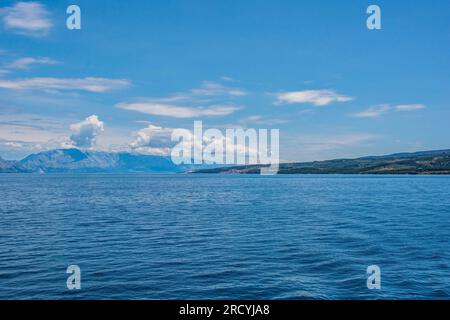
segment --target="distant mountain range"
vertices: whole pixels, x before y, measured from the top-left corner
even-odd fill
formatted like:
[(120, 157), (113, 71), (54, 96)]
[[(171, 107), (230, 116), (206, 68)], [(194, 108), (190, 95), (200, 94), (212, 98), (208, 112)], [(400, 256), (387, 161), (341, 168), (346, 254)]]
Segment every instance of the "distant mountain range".
[[(0, 172), (17, 172), (14, 168), (15, 161), (10, 161), (4, 160), (4, 159), (0, 157)], [(12, 171), (9, 171), (10, 170)]]
[(103, 173), (140, 172), (163, 173), (170, 173), (183, 172), (189, 170), (189, 166), (178, 166), (173, 163), (169, 157), (136, 154), (120, 152), (83, 151), (78, 149), (57, 149), (30, 155), (19, 161), (6, 161), (0, 157), (0, 172), (7, 173)]
[[(297, 163), (281, 163), (278, 173), (283, 174), (450, 174), (450, 150), (437, 150), (412, 153), (401, 153), (383, 156), (377, 156), (365, 157), (354, 159), (342, 159)], [(260, 174), (261, 165), (250, 165), (246, 166), (219, 168), (215, 168), (196, 170), (195, 173), (228, 173), (251, 174)]]
[[(88, 151), (76, 149), (57, 149), (29, 155), (20, 161), (10, 161), (0, 158), (0, 173), (129, 173), (133, 172), (150, 173), (180, 173), (184, 172), (203, 173), (222, 173), (259, 174), (262, 165), (236, 166), (219, 167), (210, 165), (197, 166), (189, 165), (175, 165), (169, 157), (137, 154), (125, 152), (114, 152)], [(401, 153), (383, 156), (375, 156), (352, 159), (342, 159), (297, 163), (281, 163), (279, 170), (279, 174), (450, 174), (450, 150), (437, 150), (412, 153)]]

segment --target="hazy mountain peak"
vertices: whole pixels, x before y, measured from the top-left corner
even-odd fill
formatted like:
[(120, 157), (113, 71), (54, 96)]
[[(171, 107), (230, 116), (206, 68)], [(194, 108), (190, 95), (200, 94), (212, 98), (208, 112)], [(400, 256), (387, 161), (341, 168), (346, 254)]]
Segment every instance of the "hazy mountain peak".
[(15, 166), (19, 172), (103, 172), (179, 172), (185, 168), (173, 164), (170, 158), (150, 155), (141, 155), (124, 152), (119, 153), (113, 152), (82, 150), (71, 147), (67, 149), (55, 149), (32, 154), (17, 162)]

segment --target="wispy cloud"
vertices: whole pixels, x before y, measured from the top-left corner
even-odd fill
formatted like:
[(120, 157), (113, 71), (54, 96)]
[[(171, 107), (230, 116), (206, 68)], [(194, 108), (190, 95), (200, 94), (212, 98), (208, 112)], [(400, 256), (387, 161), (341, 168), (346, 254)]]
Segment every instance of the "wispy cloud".
[(19, 142), (12, 141), (8, 141), (0, 140), (0, 145), (6, 147), (15, 149), (19, 149), (23, 148), (23, 143)]
[(409, 112), (418, 110), (426, 108), (426, 106), (422, 104), (407, 104), (391, 106), (392, 105), (383, 104), (385, 105), (379, 105), (370, 107), (363, 111), (352, 114), (353, 117), (362, 118), (376, 118), (392, 112)]
[[(28, 147), (33, 144), (38, 145), (42, 145), (47, 144), (52, 141), (61, 140), (66, 133), (68, 124), (64, 119), (41, 116), (41, 115), (21, 113), (19, 117), (17, 113), (0, 113), (0, 140), (9, 141), (21, 144)], [(2, 110), (2, 106), (0, 106), (0, 110)]]
[(129, 81), (125, 79), (112, 79), (102, 78), (89, 77), (85, 78), (74, 79), (66, 78), (36, 78), (8, 80), (0, 80), (0, 88), (4, 89), (19, 90), (45, 90), (49, 91), (54, 90), (58, 91), (61, 90), (74, 90), (101, 93), (126, 87), (130, 85)]
[(0, 9), (0, 16), (2, 17), (3, 23), (5, 28), (13, 31), (19, 34), (30, 36), (38, 37), (47, 35), (52, 26), (52, 22), (49, 18), (50, 14), (43, 4), (36, 2), (17, 2), (11, 7), (7, 7)]
[(354, 98), (350, 96), (340, 94), (333, 90), (326, 89), (322, 90), (311, 90), (297, 91), (285, 92), (277, 94), (277, 104), (304, 104), (308, 103), (317, 106), (325, 106), (330, 104), (334, 102), (347, 102), (353, 100)]
[(239, 124), (245, 126), (250, 125), (248, 124), (255, 125), (277, 125), (284, 124), (290, 121), (287, 120), (289, 119), (278, 117), (267, 116), (257, 115), (253, 115), (246, 117), (239, 120)]
[(201, 86), (201, 87), (190, 90), (192, 94), (202, 96), (215, 96), (226, 95), (239, 97), (240, 96), (246, 96), (247, 92), (244, 90), (237, 88), (230, 88), (219, 83), (208, 81), (204, 81)]
[(32, 57), (23, 57), (25, 58), (21, 58), (17, 59), (10, 63), (5, 66), (5, 68), (14, 69), (19, 69), (23, 70), (28, 69), (33, 65), (40, 65), (38, 64), (47, 65), (51, 65), (58, 64), (59, 62), (50, 58), (44, 57), (40, 57), (36, 58)]
[(176, 95), (164, 98), (146, 99), (146, 101), (149, 101), (157, 103), (171, 103), (183, 101), (188, 100), (191, 98), (187, 95), (179, 94), (180, 95)]
[(169, 97), (157, 98), (142, 98), (135, 102), (123, 102), (116, 105), (119, 109), (129, 110), (151, 115), (178, 118), (211, 117), (217, 117), (229, 115), (242, 108), (235, 105), (233, 98), (241, 97), (247, 95), (247, 91), (237, 88), (230, 88), (219, 83), (204, 81), (199, 88), (195, 88), (185, 92), (179, 92)]
[(223, 81), (233, 81), (235, 80), (231, 77), (227, 76), (222, 76), (219, 78)]
[(422, 109), (426, 108), (426, 106), (421, 104), (407, 104), (405, 105), (398, 105), (394, 107), (396, 111), (413, 111)]
[(388, 105), (379, 105), (377, 106), (373, 106), (363, 111), (352, 114), (352, 116), (360, 118), (373, 118), (378, 117), (390, 111), (391, 107)]
[(115, 106), (121, 109), (130, 110), (152, 115), (163, 116), (178, 118), (189, 118), (205, 116), (208, 117), (216, 117), (228, 115), (238, 110), (240, 108), (233, 105), (216, 105), (205, 107), (186, 107), (167, 104), (156, 103), (152, 101), (141, 101), (143, 102), (125, 103), (120, 103)]

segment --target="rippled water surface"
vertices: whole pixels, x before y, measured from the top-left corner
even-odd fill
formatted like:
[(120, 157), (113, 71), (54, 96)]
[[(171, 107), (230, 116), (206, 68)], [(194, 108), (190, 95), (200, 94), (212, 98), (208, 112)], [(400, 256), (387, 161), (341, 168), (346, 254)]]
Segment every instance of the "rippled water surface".
[[(4, 174), (0, 176), (0, 299), (57, 299), (61, 298), (122, 299), (325, 299), (427, 298), (450, 299), (450, 177), (382, 176), (317, 176), (290, 175), (284, 176), (192, 175), (28, 175)], [(70, 292), (66, 287), (66, 267), (75, 263), (81, 267), (82, 289)], [(382, 289), (377, 291), (368, 290), (366, 284), (366, 267), (374, 264), (380, 266), (382, 274)]]

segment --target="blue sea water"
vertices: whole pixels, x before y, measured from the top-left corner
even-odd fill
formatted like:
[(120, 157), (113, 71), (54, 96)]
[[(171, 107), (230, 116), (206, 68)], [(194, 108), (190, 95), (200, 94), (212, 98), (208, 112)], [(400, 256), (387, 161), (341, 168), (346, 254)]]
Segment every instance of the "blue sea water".
[[(350, 176), (286, 175), (282, 176), (234, 175), (156, 175), (144, 174), (110, 175), (104, 174), (62, 175), (2, 174), (0, 178), (0, 299), (419, 299), (450, 299), (450, 176)], [(68, 290), (66, 268), (73, 263), (81, 267), (81, 290)], [(375, 264), (381, 268), (381, 290), (368, 290), (366, 268)]]

